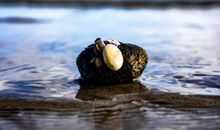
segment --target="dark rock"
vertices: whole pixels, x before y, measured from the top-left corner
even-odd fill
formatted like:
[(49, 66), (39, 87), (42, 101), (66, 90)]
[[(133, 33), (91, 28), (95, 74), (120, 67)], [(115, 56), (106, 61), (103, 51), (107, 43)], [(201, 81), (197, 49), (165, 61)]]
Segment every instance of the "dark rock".
[[(113, 71), (108, 68), (104, 63), (101, 67), (97, 68), (94, 63), (90, 63), (93, 57), (97, 56), (96, 55), (94, 51), (94, 44), (89, 45), (85, 50), (81, 52), (77, 59), (76, 63), (79, 71), (81, 75), (81, 77), (90, 82), (98, 84), (114, 84), (119, 83), (130, 82), (137, 78), (141, 75), (145, 68), (147, 64), (148, 60), (148, 56), (145, 50), (142, 48), (132, 44), (128, 44), (122, 43), (118, 47), (122, 53), (124, 60), (122, 67), (117, 71)], [(102, 56), (100, 56), (100, 59), (103, 60)]]

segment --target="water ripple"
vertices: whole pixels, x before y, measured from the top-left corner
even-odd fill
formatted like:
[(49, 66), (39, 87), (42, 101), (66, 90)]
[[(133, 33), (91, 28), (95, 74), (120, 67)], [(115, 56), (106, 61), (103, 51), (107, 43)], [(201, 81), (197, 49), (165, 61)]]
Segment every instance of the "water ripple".
[(27, 17), (18, 17), (14, 16), (16, 17), (10, 17), (0, 18), (0, 25), (1, 23), (14, 24), (33, 24), (45, 22), (47, 21), (42, 19), (38, 19)]

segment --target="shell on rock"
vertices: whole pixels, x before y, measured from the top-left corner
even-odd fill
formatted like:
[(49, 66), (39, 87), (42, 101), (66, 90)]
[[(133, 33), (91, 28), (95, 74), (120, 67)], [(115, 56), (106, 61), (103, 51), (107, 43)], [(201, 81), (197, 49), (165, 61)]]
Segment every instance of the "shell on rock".
[(108, 44), (104, 47), (103, 52), (103, 57), (104, 61), (108, 68), (114, 71), (116, 71), (120, 69), (122, 67), (123, 63), (123, 57), (121, 52), (118, 48), (118, 47), (112, 44)]
[(95, 41), (95, 52), (96, 50), (100, 52), (105, 46), (105, 43), (100, 39), (102, 38), (97, 38)]
[(113, 39), (110, 39), (106, 40), (107, 42), (114, 45), (119, 46), (120, 44), (117, 40)]

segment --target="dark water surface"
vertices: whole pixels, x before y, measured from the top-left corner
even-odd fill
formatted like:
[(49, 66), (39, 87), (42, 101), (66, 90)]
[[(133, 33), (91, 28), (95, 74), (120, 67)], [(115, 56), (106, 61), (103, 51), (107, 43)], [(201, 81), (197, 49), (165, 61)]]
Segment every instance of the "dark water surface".
[[(220, 40), (219, 36), (220, 32), (220, 7), (200, 8), (167, 8), (163, 9), (157, 8), (106, 8), (54, 7), (2, 6), (0, 8), (0, 97), (8, 97), (28, 99), (40, 99), (38, 100), (51, 99), (56, 102), (56, 99), (73, 100), (83, 104), (90, 102), (102, 101), (107, 104), (97, 108), (93, 106), (86, 109), (73, 111), (38, 111), (28, 110), (24, 111), (16, 110), (0, 110), (0, 129), (8, 129), (12, 130), (23, 129), (92, 129), (129, 129), (133, 130), (156, 129), (201, 129), (219, 129), (220, 117), (220, 111), (214, 108), (186, 109), (182, 110), (157, 106), (146, 107), (147, 100), (130, 100), (127, 102), (120, 102), (115, 96), (128, 97), (133, 94), (144, 93), (149, 90), (183, 94), (215, 95), (220, 96)], [(87, 46), (92, 43), (96, 37), (114, 38), (123, 42), (127, 42), (134, 43), (146, 49), (149, 54), (149, 64), (140, 78), (140, 83), (127, 84), (116, 86), (111, 86), (105, 89), (87, 89), (94, 86), (81, 84), (76, 81), (80, 76), (75, 63), (77, 55)], [(108, 104), (108, 101), (116, 101), (114, 105)]]

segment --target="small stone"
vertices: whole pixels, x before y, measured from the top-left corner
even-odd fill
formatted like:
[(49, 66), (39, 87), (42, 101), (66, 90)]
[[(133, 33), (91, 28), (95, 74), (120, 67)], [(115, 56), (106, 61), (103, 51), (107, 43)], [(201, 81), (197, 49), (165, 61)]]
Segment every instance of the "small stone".
[(121, 51), (117, 48), (118, 47), (112, 44), (109, 44), (105, 46), (103, 50), (103, 57), (104, 61), (108, 68), (109, 68), (114, 71), (117, 71), (118, 70), (122, 67), (123, 63), (123, 57)]

